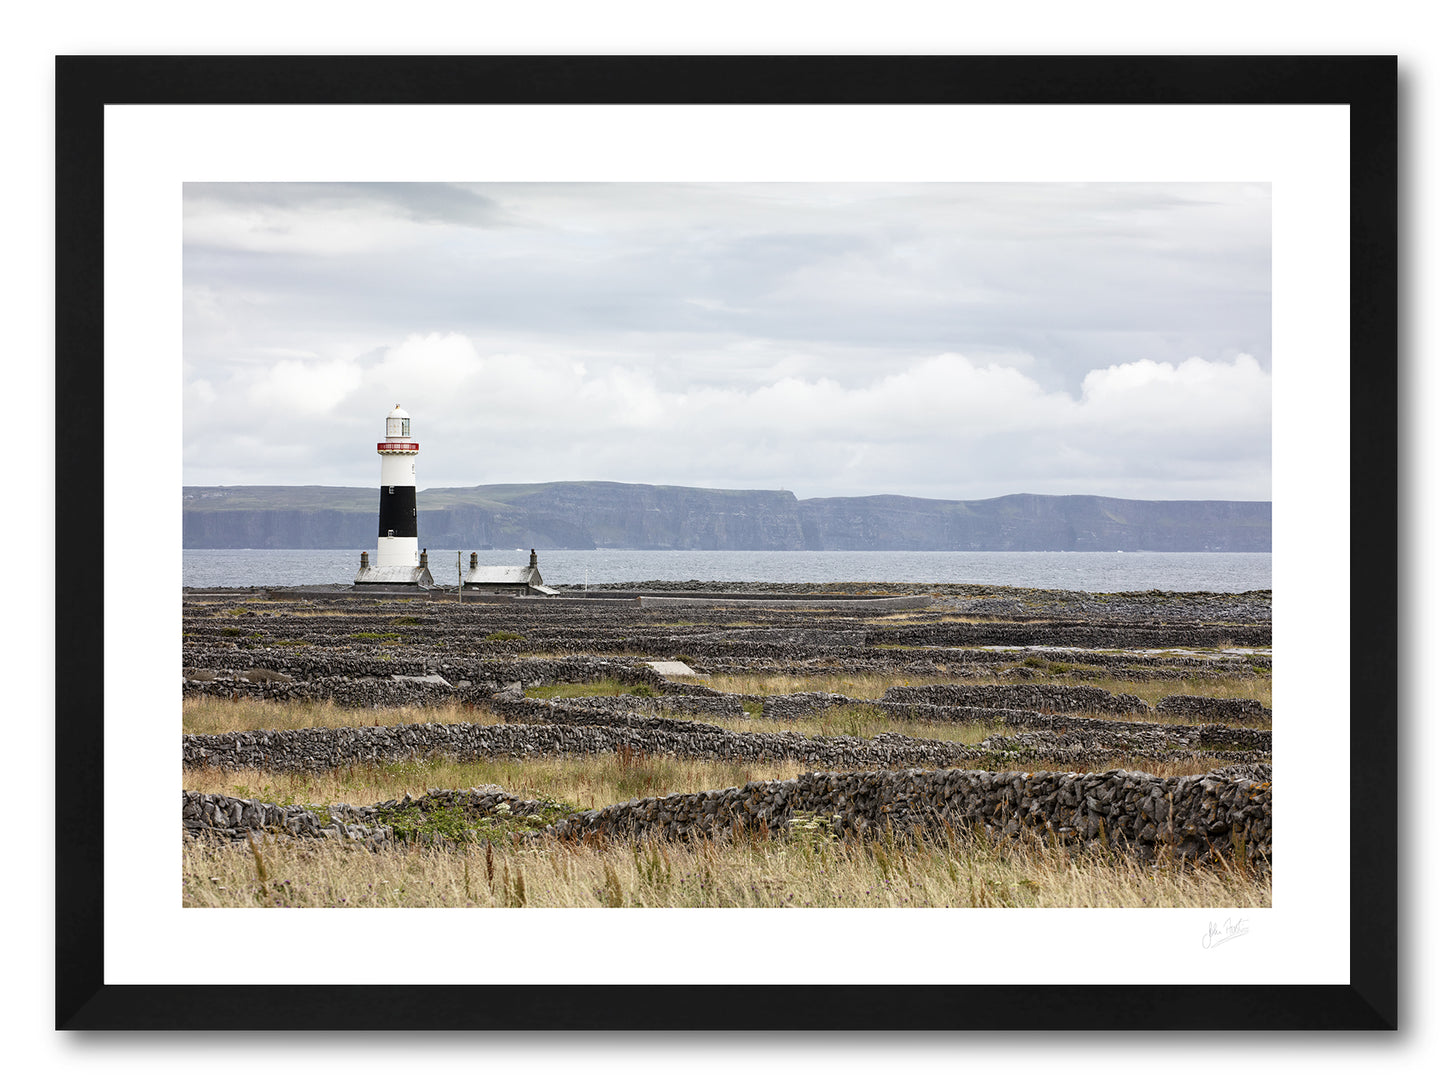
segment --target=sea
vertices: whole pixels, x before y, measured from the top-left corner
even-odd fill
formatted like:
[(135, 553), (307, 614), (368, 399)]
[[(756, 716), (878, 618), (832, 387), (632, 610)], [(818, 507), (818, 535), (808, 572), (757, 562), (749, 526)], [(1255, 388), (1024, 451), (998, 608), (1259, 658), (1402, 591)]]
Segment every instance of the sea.
[[(1272, 555), (1268, 553), (1174, 552), (722, 551), (608, 550), (539, 550), (539, 565), (545, 584), (605, 588), (610, 584), (662, 581), (753, 582), (791, 584), (840, 582), (959, 583), (1109, 592), (1157, 590), (1232, 593), (1272, 588)], [(350, 584), (359, 566), (359, 550), (183, 549), (183, 585), (192, 588)], [(430, 551), (429, 566), (436, 586), (457, 585), (458, 551)], [(525, 565), (530, 558), (526, 550), (478, 551), (479, 565)], [(463, 570), (468, 565), (470, 552), (459, 555)]]

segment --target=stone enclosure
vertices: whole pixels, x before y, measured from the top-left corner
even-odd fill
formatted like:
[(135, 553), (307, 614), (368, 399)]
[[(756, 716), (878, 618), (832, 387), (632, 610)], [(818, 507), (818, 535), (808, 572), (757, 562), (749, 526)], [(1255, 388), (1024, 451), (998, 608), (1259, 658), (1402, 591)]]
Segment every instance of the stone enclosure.
[[(621, 756), (796, 762), (809, 768), (799, 777), (689, 795), (643, 796), (620, 805), (519, 827), (531, 840), (815, 834), (825, 837), (979, 832), (993, 838), (1033, 833), (1060, 846), (1121, 846), (1143, 856), (1270, 862), (1272, 712), (1256, 699), (1175, 694), (1150, 698), (1095, 686), (1253, 678), (1269, 683), (1271, 630), (1269, 592), (1237, 596), (1073, 593), (969, 586), (908, 586), (893, 609), (881, 585), (859, 606), (860, 585), (824, 586), (771, 598), (708, 598), (702, 585), (671, 585), (587, 597), (457, 603), (434, 596), (371, 598), (343, 591), (188, 592), (183, 601), (182, 697), (314, 702), (369, 708), (453, 704), (476, 711), (478, 722), (185, 735), (182, 765), (322, 773), (358, 761)], [(383, 807), (285, 808), (219, 795), (183, 792), (183, 828), (240, 840), (249, 830), (388, 847), (396, 838)], [(878, 697), (822, 692), (740, 695), (708, 689), (707, 681), (723, 675), (787, 676), (825, 685), (830, 677), (877, 673), (898, 676)], [(867, 737), (777, 729), (778, 721), (802, 721), (861, 711), (919, 732), (933, 725), (983, 721), (991, 733), (967, 743), (886, 731)], [(394, 801), (453, 804), (481, 817), (502, 801), (514, 819), (531, 801), (484, 789)], [(1207, 772), (1165, 777), (1116, 767), (1142, 757), (1161, 763), (1215, 764)], [(620, 682), (621, 694), (535, 699), (527, 689)], [(645, 666), (648, 660), (682, 660), (702, 678), (666, 679)], [(1080, 771), (1015, 771), (1011, 764), (1063, 762)]]

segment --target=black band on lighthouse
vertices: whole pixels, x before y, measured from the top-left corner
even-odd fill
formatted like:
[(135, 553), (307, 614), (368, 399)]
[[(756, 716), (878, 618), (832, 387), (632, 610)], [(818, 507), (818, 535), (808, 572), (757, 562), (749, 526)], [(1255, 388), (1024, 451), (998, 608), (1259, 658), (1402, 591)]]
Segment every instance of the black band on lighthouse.
[(416, 486), (381, 486), (378, 538), (386, 538), (390, 531), (395, 538), (415, 538), (417, 533)]

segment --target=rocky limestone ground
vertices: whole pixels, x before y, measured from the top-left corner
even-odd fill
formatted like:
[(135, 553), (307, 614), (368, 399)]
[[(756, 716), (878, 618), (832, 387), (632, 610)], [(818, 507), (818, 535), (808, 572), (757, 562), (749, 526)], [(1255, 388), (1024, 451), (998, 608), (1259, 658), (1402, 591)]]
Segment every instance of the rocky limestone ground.
[(486, 667), (545, 656), (683, 659), (712, 674), (745, 668), (783, 671), (828, 666), (879, 671), (990, 668), (1047, 661), (1132, 671), (1246, 671), (1268, 666), (1272, 629), (1270, 594), (1140, 593), (1110, 594), (936, 585), (878, 585), (870, 595), (859, 584), (785, 585), (791, 592), (768, 593), (766, 584), (734, 585), (728, 594), (718, 584), (683, 583), (615, 587), (606, 593), (551, 598), (472, 597), (460, 605), (449, 592), (395, 596), (299, 589), (186, 591), (183, 595), (183, 666), (195, 669), (243, 665), (242, 658), (288, 664), (309, 672), (349, 673), (385, 662), (396, 673), (424, 673), (427, 667)]
[[(661, 755), (755, 758), (795, 755), (820, 772), (923, 766), (936, 770), (1036, 756), (1099, 766), (1146, 753), (1164, 760), (1208, 751), (1222, 765), (1243, 763), (1268, 780), (1270, 711), (1255, 700), (1174, 695), (1155, 704), (1127, 692), (1110, 693), (1089, 684), (1270, 677), (1271, 595), (1143, 592), (1111, 594), (969, 585), (865, 584), (721, 584), (692, 582), (612, 585), (585, 593), (573, 588), (554, 598), (485, 597), (458, 603), (453, 594), (370, 595), (345, 586), (183, 592), (182, 695), (380, 706), (474, 704), (499, 714), (507, 723), (469, 741), (474, 749), (512, 756), (614, 748), (618, 742)], [(882, 733), (871, 739), (729, 730), (691, 720), (693, 716), (794, 719), (852, 706), (918, 719), (991, 719), (1002, 731), (973, 746)], [(711, 690), (705, 683), (726, 674), (803, 677), (823, 686), (831, 675), (887, 674), (898, 680), (882, 697), (863, 699), (825, 692), (750, 697)], [(528, 688), (605, 680), (623, 683), (622, 696), (537, 700), (520, 696)], [(680, 681), (655, 674), (647, 662), (680, 660), (702, 678)], [(236, 736), (231, 746), (276, 750), (288, 742), (277, 732), (265, 742)], [(227, 743), (188, 741), (192, 757), (218, 757)], [(369, 741), (349, 744), (357, 749), (387, 749)], [(334, 754), (309, 754), (318, 768)]]

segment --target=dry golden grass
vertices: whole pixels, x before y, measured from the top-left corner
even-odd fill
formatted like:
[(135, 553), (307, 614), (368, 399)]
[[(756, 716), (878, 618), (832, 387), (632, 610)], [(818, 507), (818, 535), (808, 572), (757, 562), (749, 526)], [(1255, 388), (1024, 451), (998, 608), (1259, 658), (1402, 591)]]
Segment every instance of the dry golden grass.
[(254, 730), (288, 730), (304, 728), (345, 728), (424, 723), (462, 723), (499, 724), (503, 720), (485, 708), (454, 702), (432, 707), (358, 708), (340, 707), (331, 702), (265, 701), (247, 698), (236, 700), (204, 696), (182, 699), (182, 734), (210, 734)]
[(596, 809), (640, 797), (704, 791), (741, 785), (751, 780), (795, 779), (806, 767), (794, 761), (755, 763), (686, 760), (662, 757), (605, 755), (585, 758), (552, 758), (459, 762), (443, 759), (348, 766), (325, 773), (267, 772), (260, 770), (187, 769), (183, 773), (183, 789), (277, 803), (282, 805), (344, 802), (364, 806), (408, 793), (421, 794), (429, 788), (458, 789), (493, 784), (524, 798), (546, 798), (578, 809)]
[(1114, 852), (1073, 853), (1027, 841), (996, 848), (965, 834), (946, 844), (845, 844), (804, 829), (788, 838), (688, 845), (618, 842), (596, 847), (551, 842), (544, 845), (458, 848), (399, 847), (375, 852), (346, 845), (267, 838), (255, 848), (182, 839), (181, 903), (188, 907), (642, 907), (691, 908), (758, 907), (874, 907), (1247, 908), (1271, 906), (1270, 872), (1228, 866), (1187, 868), (1177, 864), (1151, 866)]
[[(691, 793), (741, 786), (749, 781), (794, 779), (803, 771), (828, 771), (793, 761), (757, 762), (705, 761), (615, 753), (583, 758), (550, 758), (459, 762), (444, 758), (388, 763), (356, 764), (321, 773), (209, 768), (184, 769), (182, 789), (288, 805), (323, 805), (339, 802), (365, 806), (434, 788), (456, 790), (493, 784), (523, 798), (548, 800), (576, 809), (597, 809), (642, 797)], [(1127, 769), (1162, 777), (1203, 774), (1222, 765), (1229, 754), (1170, 761), (1124, 754), (1110, 759), (1106, 767)], [(986, 758), (962, 763), (957, 767), (1028, 772), (1052, 771), (1085, 773), (1103, 771), (1098, 763), (1040, 758), (1003, 762)]]

